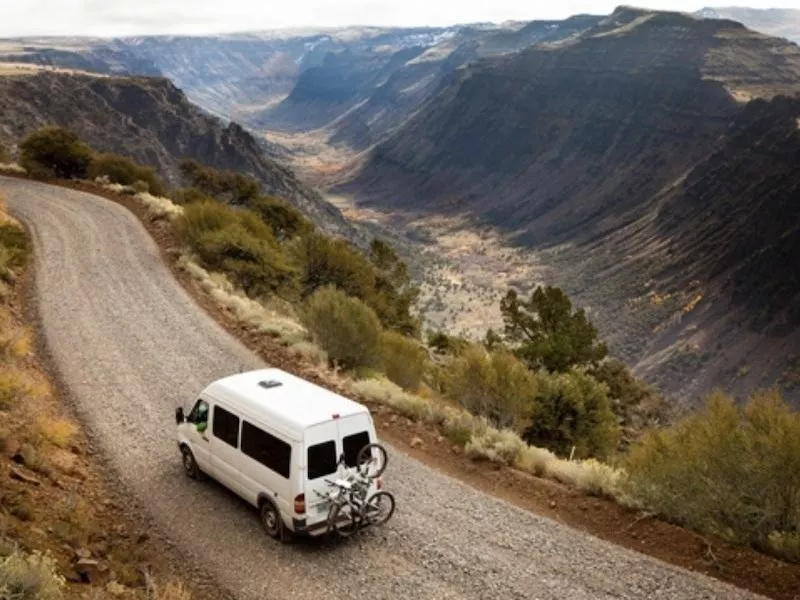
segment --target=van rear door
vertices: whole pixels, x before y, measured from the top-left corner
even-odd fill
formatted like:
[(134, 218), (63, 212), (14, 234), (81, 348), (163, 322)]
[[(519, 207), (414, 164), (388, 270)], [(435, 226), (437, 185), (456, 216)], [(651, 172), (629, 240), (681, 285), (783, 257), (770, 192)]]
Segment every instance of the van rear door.
[(306, 429), (305, 471), (305, 495), (307, 510), (307, 517), (309, 524), (326, 519), (328, 509), (328, 502), (318, 494), (326, 495), (332, 489), (325, 479), (335, 479), (337, 475), (339, 457), (344, 456), (345, 467), (352, 468), (356, 466), (356, 460), (359, 450), (367, 444), (377, 441), (372, 420), (368, 412), (332, 420)]

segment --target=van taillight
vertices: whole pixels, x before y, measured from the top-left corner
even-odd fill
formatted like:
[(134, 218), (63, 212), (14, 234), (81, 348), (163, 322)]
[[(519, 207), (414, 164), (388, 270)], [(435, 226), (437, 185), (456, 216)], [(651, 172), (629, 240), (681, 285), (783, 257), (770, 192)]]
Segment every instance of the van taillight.
[(306, 510), (304, 494), (301, 493), (295, 497), (294, 504), (294, 509), (295, 513), (300, 514), (304, 514)]

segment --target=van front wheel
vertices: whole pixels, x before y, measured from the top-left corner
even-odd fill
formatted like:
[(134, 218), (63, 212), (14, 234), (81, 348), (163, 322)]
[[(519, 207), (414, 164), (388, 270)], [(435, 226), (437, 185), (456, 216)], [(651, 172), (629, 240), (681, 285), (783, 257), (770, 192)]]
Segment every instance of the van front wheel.
[(260, 509), (260, 519), (263, 527), (269, 536), (278, 539), (283, 539), (283, 522), (277, 509), (273, 503), (267, 500), (262, 502)]
[(183, 469), (186, 475), (192, 479), (198, 480), (201, 479), (201, 473), (192, 453), (188, 447), (182, 446), (181, 448)]

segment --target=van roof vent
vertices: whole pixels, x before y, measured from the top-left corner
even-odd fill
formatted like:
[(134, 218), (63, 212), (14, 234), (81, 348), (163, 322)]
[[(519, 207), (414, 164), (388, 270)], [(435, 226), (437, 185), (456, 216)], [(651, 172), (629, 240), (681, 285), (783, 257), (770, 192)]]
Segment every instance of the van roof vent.
[(263, 388), (268, 389), (281, 386), (283, 384), (279, 381), (275, 380), (263, 380), (261, 381), (257, 384)]

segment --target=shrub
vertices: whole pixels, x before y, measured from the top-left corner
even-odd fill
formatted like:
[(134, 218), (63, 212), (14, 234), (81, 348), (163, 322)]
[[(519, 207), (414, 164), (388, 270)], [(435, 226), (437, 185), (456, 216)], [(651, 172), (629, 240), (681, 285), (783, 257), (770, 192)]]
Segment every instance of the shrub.
[(6, 411), (11, 409), (24, 392), (24, 387), (16, 375), (9, 373), (0, 373), (0, 411)]
[(313, 230), (313, 225), (301, 212), (292, 206), (287, 201), (274, 197), (263, 196), (255, 199), (249, 204), (249, 208), (259, 215), (264, 222), (271, 228), (276, 239), (283, 241), (299, 236), (310, 234)]
[(140, 164), (127, 157), (111, 153), (94, 155), (88, 167), (88, 176), (92, 179), (105, 176), (109, 181), (123, 185), (132, 186), (138, 192), (148, 192), (156, 196), (162, 196), (167, 192), (163, 182), (154, 169)]
[(574, 451), (574, 458), (586, 458), (592, 456), (600, 458), (608, 457), (617, 447), (620, 433), (616, 417), (611, 409), (606, 386), (588, 375), (577, 371), (552, 375), (542, 374), (538, 376), (539, 385), (530, 418), (530, 424), (524, 432), (524, 440), (530, 444), (545, 447), (562, 456), (569, 456)]
[(213, 201), (213, 198), (208, 195), (201, 190), (195, 187), (189, 187), (187, 188), (180, 188), (172, 193), (171, 200), (178, 205), (185, 205), (197, 202), (208, 202)]
[(197, 188), (203, 193), (220, 201), (239, 205), (247, 204), (256, 198), (259, 193), (259, 184), (255, 179), (234, 171), (226, 170), (220, 170), (205, 166), (191, 159), (187, 159), (180, 162), (180, 169), (185, 178), (190, 182), (191, 186)]
[(303, 266), (300, 281), (302, 295), (307, 296), (324, 286), (334, 286), (349, 295), (361, 300), (375, 311), (385, 327), (407, 334), (415, 335), (418, 325), (409, 312), (416, 292), (401, 275), (405, 268), (394, 265), (376, 263), (342, 238), (333, 239), (316, 232), (301, 237), (292, 247), (296, 263)]
[(518, 460), (525, 448), (525, 444), (515, 432), (507, 430), (500, 430), (493, 428), (489, 428), (483, 433), (472, 437), (465, 447), (466, 454), (472, 458), (486, 459), (504, 465), (512, 465)]
[(553, 453), (548, 450), (534, 446), (526, 445), (517, 458), (514, 466), (522, 470), (533, 474), (540, 477), (547, 473), (551, 464), (555, 461), (559, 460)]
[(416, 391), (422, 379), (425, 369), (428, 356), (424, 348), (416, 341), (393, 331), (384, 331), (381, 337), (381, 365), (387, 377), (396, 384), (409, 391)]
[(53, 176), (63, 178), (86, 178), (92, 155), (91, 149), (86, 144), (82, 142), (74, 132), (60, 127), (47, 127), (38, 130), (27, 136), (20, 146), (21, 152), (21, 165), (31, 174), (43, 176)]
[(627, 477), (626, 472), (593, 459), (574, 461), (556, 459), (547, 463), (546, 473), (561, 482), (596, 496), (602, 496), (617, 499), (621, 496), (623, 487)]
[(789, 543), (800, 529), (800, 415), (789, 408), (777, 390), (754, 393), (744, 407), (738, 407), (732, 399), (719, 392), (709, 395), (704, 410), (670, 428), (649, 432), (632, 450), (626, 462), (630, 476), (629, 491), (636, 498), (668, 518), (704, 531), (767, 549), (776, 544)]
[(11, 162), (11, 157), (9, 152), (4, 145), (0, 145), (0, 164), (7, 164)]
[(60, 600), (63, 596), (63, 591), (66, 581), (58, 572), (56, 562), (49, 555), (35, 552), (29, 554), (25, 553), (19, 548), (15, 548), (9, 555), (0, 558), (0, 598), (6, 598), (16, 600)]
[(296, 271), (287, 261), (286, 257), (275, 241), (270, 230), (254, 212), (236, 209), (210, 201), (193, 203), (185, 207), (178, 228), (181, 235), (206, 268), (225, 273), (250, 296), (256, 297), (287, 288), (291, 288), (295, 280)]
[(489, 352), (477, 345), (473, 345), (443, 369), (442, 383), (445, 394), (473, 414), (485, 417), (501, 428), (512, 428), (521, 432), (526, 425), (535, 400), (538, 387), (537, 377), (520, 361), (506, 351)]
[(64, 419), (46, 417), (42, 416), (37, 419), (36, 428), (40, 441), (51, 444), (60, 448), (64, 448), (68, 446), (77, 432), (77, 428), (74, 423)]
[(30, 252), (28, 238), (24, 230), (19, 226), (14, 223), (8, 222), (4, 223), (0, 222), (0, 279), (11, 284), (15, 279), (17, 270), (25, 265)]
[(347, 295), (343, 292), (329, 286), (317, 291), (307, 299), (302, 316), (303, 322), (329, 356), (331, 361), (346, 369), (375, 366), (380, 363), (381, 324), (375, 312), (361, 301)]

